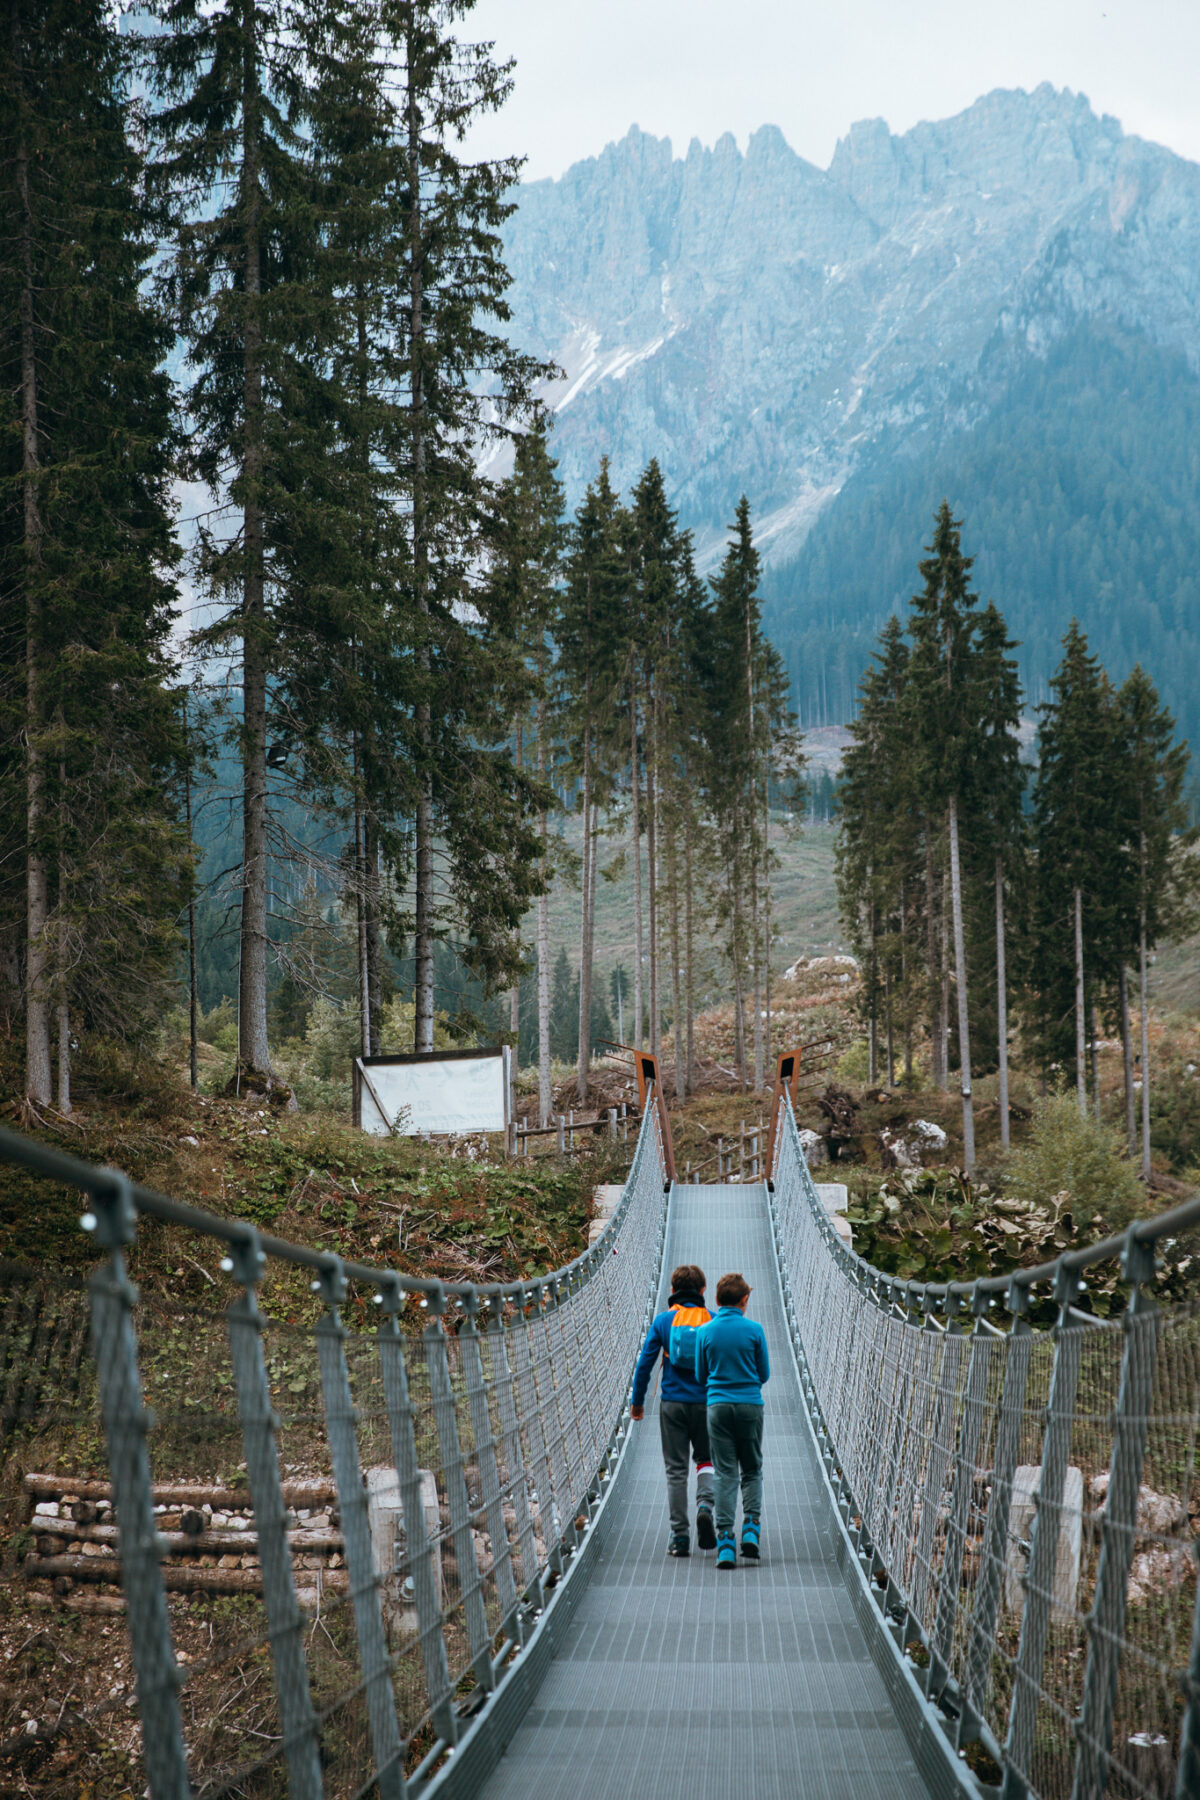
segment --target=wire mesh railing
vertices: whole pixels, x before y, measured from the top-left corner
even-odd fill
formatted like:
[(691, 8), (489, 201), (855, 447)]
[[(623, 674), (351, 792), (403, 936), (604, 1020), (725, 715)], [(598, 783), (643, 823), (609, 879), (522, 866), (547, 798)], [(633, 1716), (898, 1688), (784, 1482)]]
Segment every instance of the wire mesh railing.
[[(419, 1280), (280, 1241), (243, 1224), (200, 1212), (12, 1133), (0, 1132), (0, 1160), (90, 1196), (85, 1222), (102, 1254), (85, 1290), (28, 1275), (0, 1287), (3, 1427), (20, 1434), (36, 1409), (39, 1332), (73, 1348), (45, 1378), (70, 1392), (55, 1459), (77, 1465), (61, 1489), (111, 1494), (108, 1502), (40, 1503), (37, 1571), (68, 1586), (75, 1577), (120, 1584), (132, 1647), (144, 1783), (154, 1800), (279, 1793), (284, 1777), (293, 1800), (376, 1793), (390, 1800), (419, 1791), (443, 1765), (518, 1663), (558, 1581), (585, 1540), (623, 1441), (627, 1383), (657, 1289), (668, 1202), (657, 1108), (648, 1106), (621, 1202), (598, 1240), (574, 1262), (541, 1278), (492, 1286)], [(183, 1227), (222, 1253), (210, 1308), (137, 1294), (125, 1258), (146, 1217)], [(109, 1482), (84, 1482), (86, 1457), (107, 1462)], [(219, 1502), (198, 1511), (186, 1498), (204, 1491)]]
[[(1175, 1271), (1200, 1249), (1200, 1200), (1047, 1265), (970, 1283), (926, 1284), (885, 1276), (842, 1244), (815, 1192), (786, 1095), (775, 1148), (772, 1211), (789, 1325), (830, 1482), (870, 1589), (925, 1697), (940, 1710), (943, 1729), (984, 1788), (1046, 1800), (1159, 1800), (1200, 1794), (1200, 1612), (1196, 1568), (1200, 1522), (1200, 1300), (1157, 1304), (1155, 1249), (1169, 1247)], [(1103, 1320), (1080, 1308), (1088, 1270), (1118, 1261), (1129, 1292), (1123, 1315)], [(1052, 1331), (1030, 1327), (1030, 1295), (1044, 1283), (1052, 1288), (1058, 1319)]]

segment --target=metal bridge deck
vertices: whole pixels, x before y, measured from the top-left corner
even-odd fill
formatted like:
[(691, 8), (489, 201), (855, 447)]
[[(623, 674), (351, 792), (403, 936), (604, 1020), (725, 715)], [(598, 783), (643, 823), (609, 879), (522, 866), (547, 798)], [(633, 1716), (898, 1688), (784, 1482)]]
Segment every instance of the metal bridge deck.
[(484, 1787), (485, 1800), (893, 1800), (915, 1800), (926, 1793), (834, 1560), (829, 1505), (808, 1433), (785, 1327), (764, 1188), (704, 1185), (674, 1189), (664, 1273), (681, 1261), (698, 1261), (707, 1271), (711, 1300), (719, 1274), (738, 1268), (755, 1289), (748, 1311), (765, 1325), (773, 1371), (766, 1395), (763, 1560), (718, 1576), (713, 1553), (696, 1553), (687, 1561), (667, 1558), (667, 1511), (655, 1405), (636, 1432), (608, 1537), (558, 1653), (507, 1752)]

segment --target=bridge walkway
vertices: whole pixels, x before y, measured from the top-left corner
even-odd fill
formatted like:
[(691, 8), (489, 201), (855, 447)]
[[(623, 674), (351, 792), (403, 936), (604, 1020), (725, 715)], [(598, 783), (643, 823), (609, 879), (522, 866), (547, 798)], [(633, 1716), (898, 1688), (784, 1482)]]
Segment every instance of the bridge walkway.
[(829, 1503), (810, 1438), (785, 1325), (765, 1190), (761, 1185), (677, 1186), (672, 1193), (661, 1300), (673, 1265), (698, 1261), (708, 1274), (710, 1299), (720, 1273), (739, 1268), (754, 1288), (749, 1310), (766, 1329), (773, 1376), (766, 1395), (763, 1561), (718, 1576), (712, 1552), (677, 1561), (666, 1556), (667, 1518), (655, 1398), (635, 1436), (614, 1502), (616, 1516), (558, 1653), (506, 1753), (482, 1790), (486, 1800), (843, 1800), (914, 1800), (927, 1792), (860, 1629), (834, 1557)]

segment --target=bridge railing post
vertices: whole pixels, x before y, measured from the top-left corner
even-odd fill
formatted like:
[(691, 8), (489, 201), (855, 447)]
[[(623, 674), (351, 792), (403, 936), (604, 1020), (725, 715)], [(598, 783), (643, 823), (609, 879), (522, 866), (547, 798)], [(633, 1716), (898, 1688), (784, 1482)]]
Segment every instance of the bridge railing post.
[(231, 1246), (222, 1266), (243, 1289), (227, 1309), (227, 1327), (261, 1567), (290, 1800), (318, 1800), (323, 1793), (319, 1727), (312, 1704), (303, 1642), (304, 1620), (296, 1592), (276, 1440), (279, 1421), (272, 1404), (262, 1338), (264, 1323), (255, 1294), (267, 1263), (256, 1232), (248, 1231), (246, 1237)]
[(1139, 1489), (1144, 1459), (1159, 1339), (1159, 1312), (1145, 1285), (1154, 1279), (1155, 1245), (1140, 1242), (1130, 1230), (1122, 1258), (1124, 1274), (1132, 1285), (1123, 1323), (1125, 1338), (1094, 1598), (1088, 1622), (1089, 1639), (1081, 1712), (1076, 1724), (1077, 1754), (1072, 1800), (1100, 1800), (1108, 1785), (1109, 1755), (1125, 1618), (1127, 1588), (1136, 1532)]
[(135, 1240), (137, 1215), (127, 1177), (106, 1171), (103, 1187), (97, 1189), (82, 1224), (110, 1254), (91, 1276), (88, 1283), (96, 1366), (119, 1536), (122, 1587), (125, 1595), (133, 1653), (146, 1775), (152, 1800), (188, 1800), (191, 1792), (178, 1696), (179, 1672), (174, 1655), (160, 1563), (163, 1549), (155, 1518), (147, 1438), (154, 1418), (144, 1405), (133, 1316), (138, 1294), (127, 1273), (123, 1248)]
[(399, 1320), (405, 1297), (397, 1282), (382, 1285), (378, 1297), (383, 1312), (378, 1333), (378, 1349), (393, 1458), (399, 1483), (407, 1563), (410, 1572), (427, 1692), (435, 1730), (447, 1745), (456, 1745), (459, 1734), (445, 1642), (435, 1546), (429, 1534), (416, 1437), (416, 1421)]
[(339, 1313), (348, 1289), (340, 1258), (330, 1257), (312, 1284), (326, 1308), (315, 1329), (328, 1441), (341, 1519), (345, 1561), (348, 1573), (380, 1800), (404, 1800), (404, 1745), (399, 1732), (377, 1572), (372, 1549), (367, 1498), (363, 1481), (357, 1434), (359, 1415), (353, 1401), (345, 1349), (346, 1328)]
[(1030, 1781), (1038, 1711), (1043, 1692), (1042, 1677), (1053, 1601), (1060, 1526), (1082, 1350), (1082, 1331), (1070, 1323), (1070, 1307), (1079, 1286), (1074, 1269), (1061, 1264), (1055, 1278), (1055, 1297), (1059, 1312), (1036, 1499), (1018, 1651), (1013, 1671), (1013, 1695), (1004, 1747), (1006, 1760), (1003, 1800), (1024, 1800)]

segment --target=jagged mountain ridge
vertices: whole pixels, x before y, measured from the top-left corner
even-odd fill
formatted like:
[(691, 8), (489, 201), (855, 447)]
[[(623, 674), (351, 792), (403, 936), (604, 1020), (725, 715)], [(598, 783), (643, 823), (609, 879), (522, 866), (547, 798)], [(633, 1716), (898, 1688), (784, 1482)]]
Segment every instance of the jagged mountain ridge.
[(557, 179), (527, 184), (506, 230), (515, 341), (557, 360), (566, 376), (550, 393), (556, 412), (555, 451), (573, 503), (606, 452), (622, 489), (657, 455), (683, 521), (693, 529), (702, 557), (714, 553), (739, 493), (750, 495), (767, 560), (785, 564), (851, 477), (931, 431), (978, 428), (995, 407), (1008, 370), (1039, 356), (1088, 319), (1112, 324), (1200, 367), (1200, 168), (1094, 114), (1084, 97), (1044, 85), (1033, 92), (994, 91), (956, 117), (893, 136), (881, 119), (853, 125), (824, 172), (793, 153), (776, 127), (761, 128), (742, 153), (730, 135), (674, 159), (669, 144), (636, 130)]

